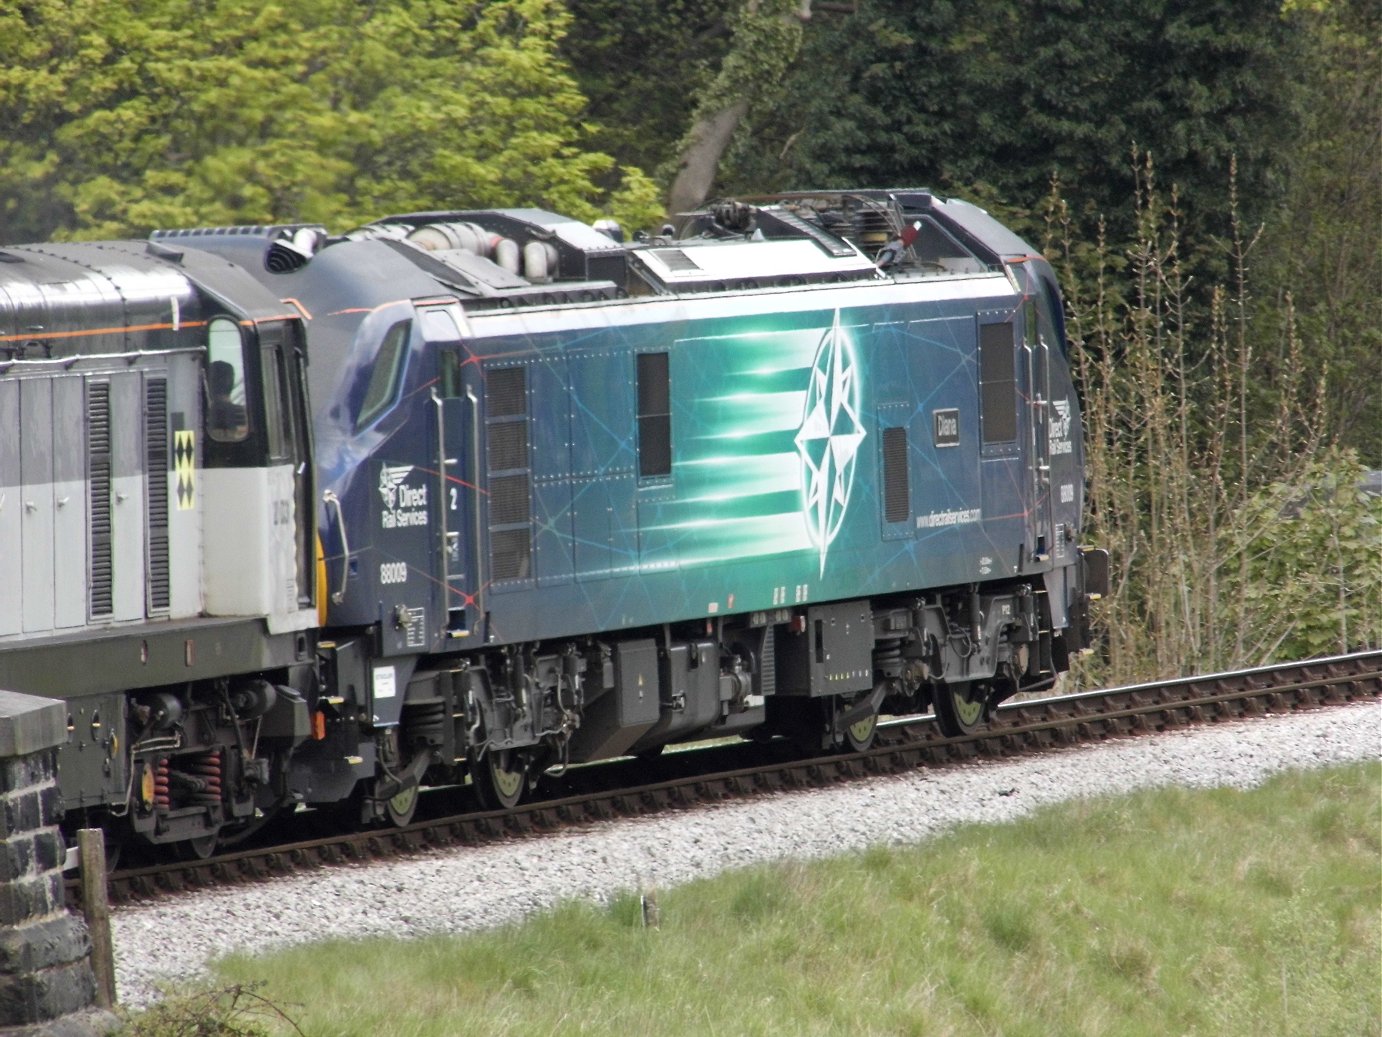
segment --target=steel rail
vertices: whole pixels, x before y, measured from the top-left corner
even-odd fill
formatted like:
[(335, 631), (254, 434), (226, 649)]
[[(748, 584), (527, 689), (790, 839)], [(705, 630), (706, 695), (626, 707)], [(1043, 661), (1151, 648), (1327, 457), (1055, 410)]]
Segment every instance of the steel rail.
[[(1032, 753), (1117, 737), (1153, 736), (1159, 732), (1241, 717), (1319, 708), (1382, 696), (1382, 650), (1003, 704), (986, 727), (966, 737), (946, 737), (930, 715), (903, 719), (879, 727), (878, 743), (862, 752), (786, 757), (783, 744), (725, 746), (667, 754), (650, 765), (682, 773), (647, 781), (648, 763), (619, 762), (574, 770), (560, 785), (558, 795), (504, 811), (467, 812), (418, 821), (401, 828), (332, 834), (282, 845), (247, 849), (196, 862), (163, 863), (113, 872), (107, 884), (114, 902), (151, 899), (243, 881), (260, 881), (305, 870), (458, 846), (473, 846), (616, 818), (653, 814), (783, 790), (819, 787), (909, 771), (921, 766), (948, 766), (984, 758)], [(69, 899), (76, 895), (76, 879), (68, 880)]]

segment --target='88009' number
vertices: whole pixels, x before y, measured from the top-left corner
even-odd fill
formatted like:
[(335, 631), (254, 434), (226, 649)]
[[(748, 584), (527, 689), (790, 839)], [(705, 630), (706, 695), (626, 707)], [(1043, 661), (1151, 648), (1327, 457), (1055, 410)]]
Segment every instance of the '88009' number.
[(400, 584), (407, 581), (407, 562), (386, 562), (380, 564), (380, 585)]

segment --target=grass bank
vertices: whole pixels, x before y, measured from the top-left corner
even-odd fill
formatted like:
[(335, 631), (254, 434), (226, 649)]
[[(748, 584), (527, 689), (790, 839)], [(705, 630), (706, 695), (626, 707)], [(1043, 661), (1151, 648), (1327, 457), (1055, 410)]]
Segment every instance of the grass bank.
[[(265, 982), (257, 991), (287, 1012), (305, 1034), (410, 1037), (513, 1034), (835, 1035), (1059, 1035), (1382, 1034), (1382, 765), (1375, 763), (1279, 777), (1256, 790), (1167, 790), (1055, 807), (1014, 825), (968, 827), (921, 847), (868, 852), (824, 863), (761, 867), (659, 893), (660, 929), (644, 929), (639, 899), (631, 894), (607, 906), (573, 904), (523, 925), (477, 936), (418, 941), (330, 942), (261, 959), (233, 956), (220, 967), (226, 984)], [(269, 1033), (292, 1033), (292, 1027), (264, 1021)]]

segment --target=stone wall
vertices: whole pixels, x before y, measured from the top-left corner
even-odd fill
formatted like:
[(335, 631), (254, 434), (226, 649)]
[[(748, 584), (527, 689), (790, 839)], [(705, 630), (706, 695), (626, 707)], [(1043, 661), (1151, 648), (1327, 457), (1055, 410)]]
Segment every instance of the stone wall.
[(96, 999), (96, 986), (90, 961), (90, 945), (85, 922), (65, 909), (63, 883), (64, 844), (58, 826), (63, 807), (56, 781), (57, 748), (66, 740), (66, 706), (60, 701), (0, 691), (0, 1037), (75, 1037), (108, 1031), (113, 1018), (90, 1011)]

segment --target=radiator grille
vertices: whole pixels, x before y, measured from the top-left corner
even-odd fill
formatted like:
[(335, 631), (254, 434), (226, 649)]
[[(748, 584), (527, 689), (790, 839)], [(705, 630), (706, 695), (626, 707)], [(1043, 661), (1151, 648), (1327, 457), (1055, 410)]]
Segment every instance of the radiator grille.
[(486, 373), (487, 443), (487, 461), (491, 570), (494, 581), (526, 579), (532, 577), (533, 535), (532, 529), (528, 415), (525, 367), (493, 368)]
[(497, 581), (524, 579), (531, 576), (531, 537), (528, 530), (511, 529), (491, 533), (493, 578)]
[(496, 424), (491, 427), (489, 445), (489, 470), (494, 472), (528, 468), (528, 424), (524, 421)]
[(983, 444), (1012, 442), (1017, 438), (1017, 401), (1014, 365), (1014, 335), (1013, 324), (981, 324), (979, 337), (980, 369), (981, 433)]
[(908, 465), (908, 440), (906, 426), (900, 426), (882, 429), (882, 440), (884, 480), (884, 520), (889, 523), (906, 522), (910, 517), (910, 495)]
[(113, 612), (112, 531), (111, 498), (112, 468), (110, 414), (110, 384), (102, 382), (93, 382), (88, 385), (87, 401), (90, 562), (89, 582), (90, 588), (89, 609), (92, 618), (108, 616)]
[(529, 482), (527, 473), (492, 477), (490, 481), (490, 518), (491, 528), (528, 522), (530, 510), (530, 495)]
[(639, 476), (667, 476), (672, 470), (671, 443), (670, 382), (669, 353), (641, 353), (637, 357), (637, 411)]
[(169, 516), (168, 483), (169, 461), (169, 440), (166, 378), (150, 378), (145, 385), (147, 521), (146, 561), (148, 572), (147, 608), (150, 614), (166, 612), (170, 606)]
[(526, 372), (523, 367), (490, 369), (486, 375), (486, 400), (488, 415), (492, 418), (526, 415)]

